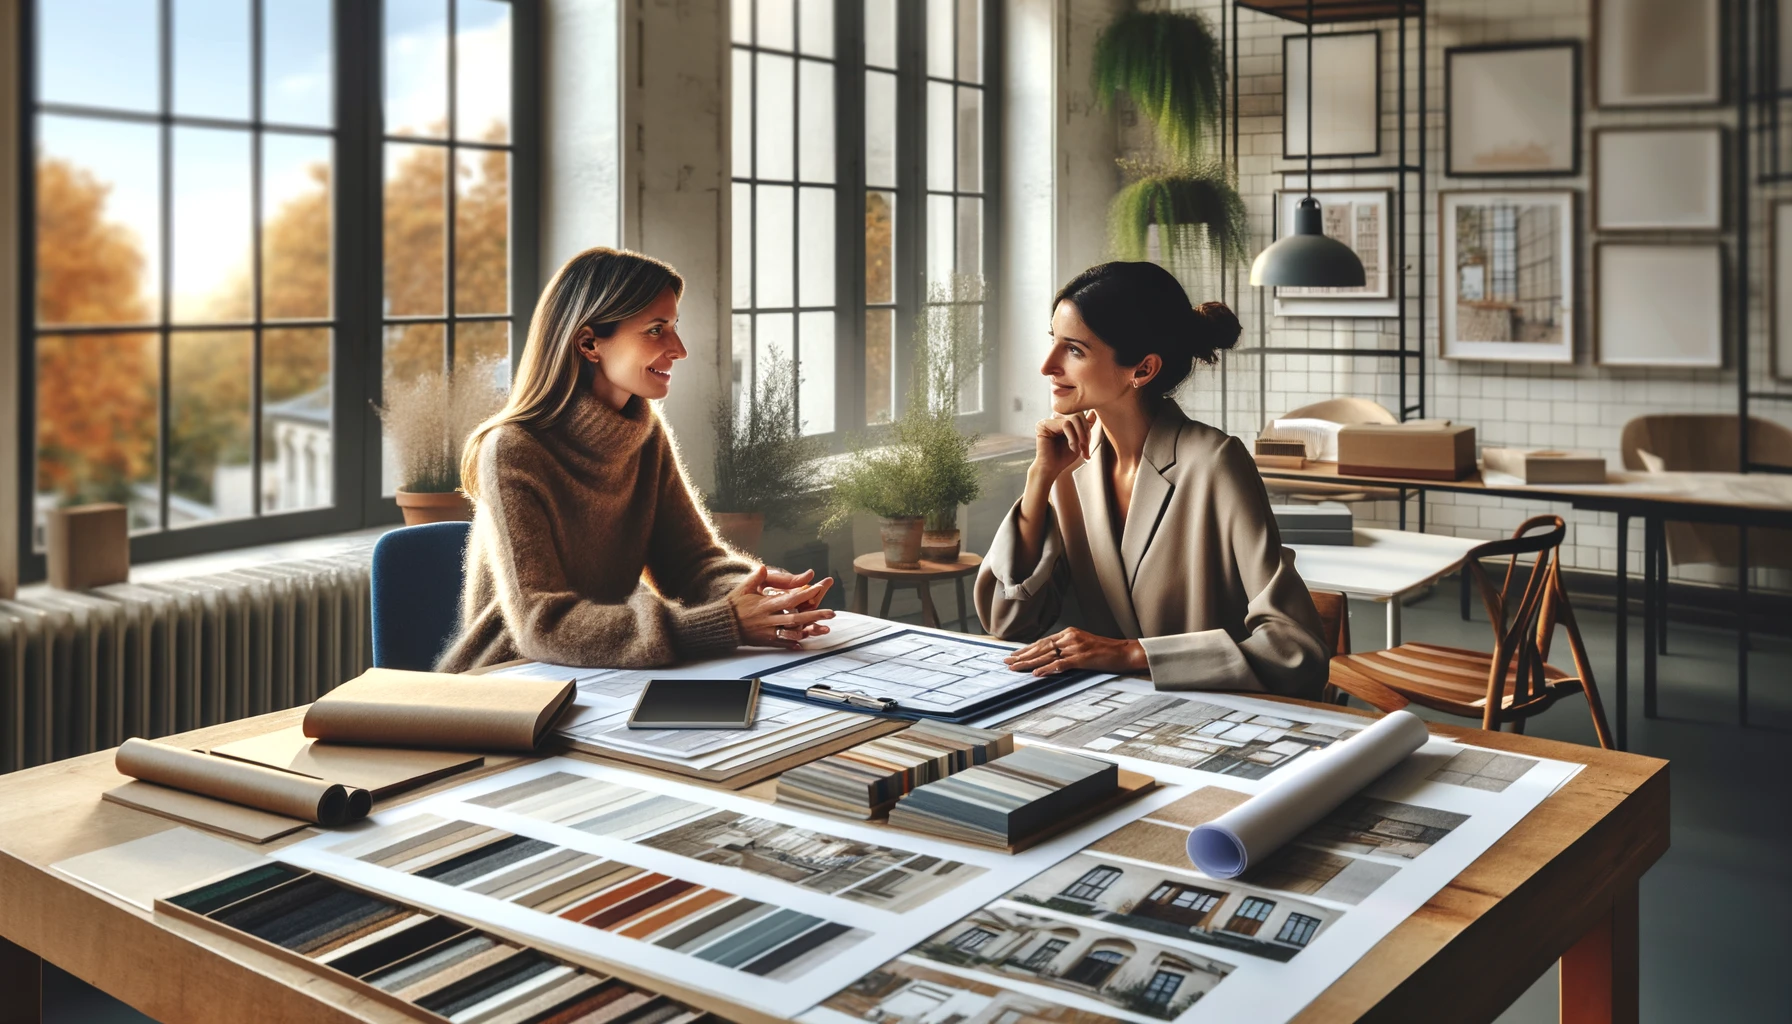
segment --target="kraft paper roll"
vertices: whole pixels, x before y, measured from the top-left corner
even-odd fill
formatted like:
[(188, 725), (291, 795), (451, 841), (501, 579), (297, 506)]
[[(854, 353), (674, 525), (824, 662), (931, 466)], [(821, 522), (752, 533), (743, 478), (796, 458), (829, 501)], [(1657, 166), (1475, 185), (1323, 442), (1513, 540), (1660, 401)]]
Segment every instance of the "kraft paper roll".
[(1282, 780), (1212, 821), (1195, 827), (1186, 844), (1191, 862), (1210, 878), (1233, 879), (1312, 825), (1424, 745), (1429, 733), (1422, 719), (1404, 710), (1394, 711), (1353, 736), (1291, 765)]
[(371, 795), (364, 789), (346, 787), (321, 779), (210, 755), (178, 747), (132, 737), (120, 747), (114, 759), (118, 772), (145, 781), (323, 825), (332, 828), (365, 815), (371, 807)]

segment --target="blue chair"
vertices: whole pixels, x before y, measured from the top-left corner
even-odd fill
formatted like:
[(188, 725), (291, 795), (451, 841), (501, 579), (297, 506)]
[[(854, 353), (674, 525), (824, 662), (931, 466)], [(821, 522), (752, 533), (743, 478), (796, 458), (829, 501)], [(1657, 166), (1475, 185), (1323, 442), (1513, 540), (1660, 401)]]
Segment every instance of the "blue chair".
[(382, 535), (374, 546), (371, 567), (371, 610), (373, 666), (413, 670), (430, 670), (459, 625), (461, 595), (464, 585), (464, 562), (471, 524), (467, 522), (443, 522), (400, 528)]

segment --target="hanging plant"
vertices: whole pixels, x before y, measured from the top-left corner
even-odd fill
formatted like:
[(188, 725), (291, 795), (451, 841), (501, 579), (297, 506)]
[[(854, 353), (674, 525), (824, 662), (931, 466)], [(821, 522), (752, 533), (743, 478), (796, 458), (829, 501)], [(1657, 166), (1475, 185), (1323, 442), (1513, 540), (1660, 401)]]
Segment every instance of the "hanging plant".
[(1158, 226), (1159, 257), (1168, 267), (1192, 269), (1242, 262), (1249, 240), (1246, 205), (1225, 170), (1213, 164), (1152, 165), (1122, 160), (1119, 165), (1135, 179), (1116, 195), (1109, 209), (1110, 246), (1116, 259), (1147, 260), (1151, 226)]
[(1093, 60), (1093, 86), (1097, 102), (1110, 110), (1122, 93), (1154, 124), (1161, 147), (1181, 157), (1197, 156), (1205, 132), (1217, 123), (1220, 111), (1223, 72), (1221, 47), (1203, 19), (1189, 12), (1129, 10), (1119, 15), (1098, 37)]

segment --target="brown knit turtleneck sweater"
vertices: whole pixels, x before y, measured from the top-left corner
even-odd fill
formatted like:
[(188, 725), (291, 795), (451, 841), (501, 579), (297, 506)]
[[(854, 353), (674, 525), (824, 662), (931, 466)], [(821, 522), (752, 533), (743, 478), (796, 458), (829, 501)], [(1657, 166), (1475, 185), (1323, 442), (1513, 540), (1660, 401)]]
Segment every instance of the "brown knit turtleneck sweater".
[(517, 658), (588, 667), (649, 667), (724, 653), (740, 645), (739, 627), (726, 596), (753, 567), (721, 545), (692, 497), (665, 425), (643, 399), (634, 396), (620, 412), (582, 391), (559, 424), (536, 432), (513, 424), (496, 429), (483, 441), (478, 462), (479, 499), (467, 555), (461, 630), (437, 665), (438, 671), (455, 672)]

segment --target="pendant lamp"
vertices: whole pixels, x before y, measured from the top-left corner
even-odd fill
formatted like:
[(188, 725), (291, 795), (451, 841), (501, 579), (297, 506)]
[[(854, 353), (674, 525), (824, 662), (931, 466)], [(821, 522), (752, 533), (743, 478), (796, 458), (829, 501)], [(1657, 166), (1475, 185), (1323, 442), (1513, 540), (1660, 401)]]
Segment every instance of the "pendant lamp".
[(1306, 30), (1306, 102), (1307, 193), (1296, 208), (1292, 234), (1276, 241), (1258, 254), (1251, 268), (1250, 283), (1254, 286), (1333, 287), (1361, 287), (1366, 283), (1364, 268), (1360, 259), (1348, 246), (1324, 234), (1320, 203), (1312, 196), (1313, 120), (1312, 90), (1315, 73), (1312, 55), (1313, 2), (1308, 0)]

